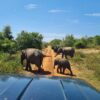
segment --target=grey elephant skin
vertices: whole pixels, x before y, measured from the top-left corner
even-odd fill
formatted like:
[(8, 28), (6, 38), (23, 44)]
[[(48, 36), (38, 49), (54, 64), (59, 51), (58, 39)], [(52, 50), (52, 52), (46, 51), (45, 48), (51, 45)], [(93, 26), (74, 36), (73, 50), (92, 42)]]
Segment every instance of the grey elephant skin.
[(67, 56), (73, 57), (75, 53), (75, 49), (71, 47), (62, 47), (64, 48), (58, 47), (54, 47), (52, 48), (55, 53), (57, 53), (57, 55), (61, 53), (62, 54), (62, 58), (64, 58), (64, 56), (67, 60)]
[(63, 73), (64, 74), (66, 68), (69, 70), (71, 75), (73, 75), (73, 72), (72, 72), (70, 64), (68, 60), (66, 59), (55, 59), (54, 62), (54, 69), (57, 64), (58, 68), (57, 66), (57, 71), (58, 73), (60, 68), (60, 73)]
[(38, 71), (41, 71), (42, 70), (41, 66), (43, 61), (43, 57), (51, 57), (44, 54), (43, 53), (41, 50), (32, 48), (27, 48), (29, 49), (22, 50), (21, 53), (21, 63), (23, 66), (23, 60), (26, 59), (26, 66), (25, 64), (26, 69), (24, 70), (30, 70), (31, 72), (32, 68), (31, 70), (31, 65), (29, 64), (34, 64), (38, 67)]

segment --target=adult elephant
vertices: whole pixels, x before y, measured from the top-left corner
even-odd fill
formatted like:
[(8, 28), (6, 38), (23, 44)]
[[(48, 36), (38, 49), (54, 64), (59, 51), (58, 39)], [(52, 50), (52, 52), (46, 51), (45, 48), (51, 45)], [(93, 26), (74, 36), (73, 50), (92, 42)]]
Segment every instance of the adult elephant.
[[(31, 71), (32, 69), (30, 63), (31, 65), (31, 63), (36, 65), (38, 68), (39, 73), (40, 72), (42, 68), (41, 67), (43, 59), (43, 57), (47, 57), (47, 55), (43, 54), (43, 52), (41, 50), (33, 48), (27, 48), (29, 49), (22, 50), (21, 53), (21, 63), (23, 66), (23, 60), (26, 59), (26, 63), (25, 66), (26, 68), (24, 69), (29, 70)], [(49, 55), (48, 57), (50, 57)]]
[(73, 57), (75, 53), (75, 49), (71, 47), (66, 47), (62, 48), (62, 59), (63, 57), (67, 58), (67, 56)]
[(56, 47), (51, 49), (55, 50), (53, 51), (57, 53), (57, 55), (61, 53), (62, 54), (62, 58), (64, 58), (64, 56), (67, 60), (67, 56), (73, 57), (75, 53), (75, 49), (71, 47), (66, 47), (60, 48), (62, 47), (56, 48)]
[(68, 60), (66, 59), (55, 59), (54, 62), (54, 69), (56, 65), (58, 66), (57, 71), (58, 73), (60, 68), (60, 73), (63, 73), (64, 74), (66, 68), (69, 70), (71, 75), (73, 75), (73, 72), (72, 72), (70, 64)]

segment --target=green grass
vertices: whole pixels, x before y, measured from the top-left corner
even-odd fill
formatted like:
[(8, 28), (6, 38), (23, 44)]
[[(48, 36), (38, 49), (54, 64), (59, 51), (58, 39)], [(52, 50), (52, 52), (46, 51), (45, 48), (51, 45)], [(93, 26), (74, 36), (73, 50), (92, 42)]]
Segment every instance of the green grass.
[(17, 73), (21, 71), (22, 70), (20, 62), (20, 58), (19, 54), (11, 55), (11, 56), (7, 53), (0, 53), (0, 73)]
[(80, 51), (76, 51), (76, 53), (73, 59), (71, 59), (71, 62), (76, 65), (77, 68), (80, 72), (81, 73), (77, 76), (84, 79), (85, 79), (95, 87), (99, 90), (100, 90), (100, 52), (96, 53), (84, 53)]

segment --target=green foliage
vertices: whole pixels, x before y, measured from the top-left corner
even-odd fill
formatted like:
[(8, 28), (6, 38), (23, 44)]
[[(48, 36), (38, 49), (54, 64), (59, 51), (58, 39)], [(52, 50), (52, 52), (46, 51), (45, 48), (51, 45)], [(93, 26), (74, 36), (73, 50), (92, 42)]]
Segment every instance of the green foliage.
[(50, 42), (49, 44), (53, 47), (58, 46), (60, 46), (62, 41), (59, 39), (55, 39), (51, 41)]
[(72, 35), (68, 35), (68, 37), (67, 35), (63, 41), (63, 45), (66, 47), (67, 46), (71, 47), (74, 46), (75, 40), (74, 36)]
[(9, 53), (13, 51), (16, 51), (16, 47), (17, 49), (15, 41), (14, 42), (13, 38), (10, 26), (5, 26), (3, 32), (0, 32), (0, 51), (7, 52)]
[(79, 71), (83, 70), (87, 70), (86, 69), (94, 72), (93, 76), (100, 80), (100, 52), (98, 53), (87, 53), (89, 54), (85, 53), (80, 52), (82, 51), (78, 52), (76, 50), (76, 53), (73, 59), (71, 59), (72, 62), (78, 65), (76, 66), (81, 70)]
[(94, 38), (92, 37), (88, 37), (87, 40), (87, 47), (89, 47), (90, 48), (95, 46), (94, 42)]
[(3, 39), (5, 40), (0, 40), (0, 51), (8, 52), (8, 53), (12, 51), (16, 51), (16, 42), (14, 40), (10, 40), (7, 38)]
[(99, 37), (98, 35), (94, 37), (94, 41), (95, 45), (99, 45), (100, 47), (100, 35)]
[(20, 61), (20, 59), (19, 54), (13, 55), (11, 56), (7, 53), (0, 53), (0, 73), (17, 73), (23, 69), (19, 66), (21, 66)]
[(41, 49), (42, 47), (42, 42), (43, 36), (41, 34), (33, 32), (31, 33), (23, 31), (18, 35), (17, 39), (16, 37), (17, 46), (18, 44), (18, 49), (32, 48), (36, 48)]
[(4, 39), (3, 32), (0, 32), (0, 40), (3, 40)]
[(11, 30), (11, 27), (9, 26), (5, 26), (3, 31), (4, 35), (4, 37), (9, 39), (10, 40), (14, 39), (13, 38)]
[(77, 40), (74, 45), (76, 48), (85, 48), (86, 46), (85, 42), (84, 42), (81, 40)]

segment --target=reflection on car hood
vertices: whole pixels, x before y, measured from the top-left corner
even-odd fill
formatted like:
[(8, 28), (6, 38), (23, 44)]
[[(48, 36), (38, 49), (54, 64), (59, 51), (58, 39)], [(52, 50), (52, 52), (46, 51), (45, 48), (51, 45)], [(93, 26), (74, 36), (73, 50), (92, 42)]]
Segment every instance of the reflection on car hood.
[(0, 100), (100, 100), (100, 92), (95, 89), (87, 83), (82, 80), (70, 78), (52, 77), (48, 78), (44, 77), (41, 77), (37, 76), (33, 78), (29, 77), (22, 76), (18, 75), (0, 75)]

